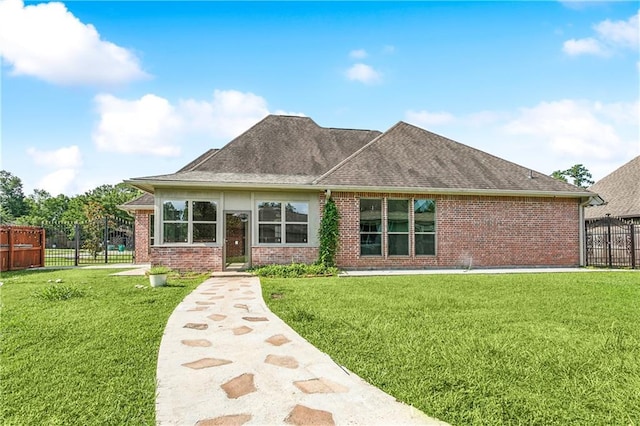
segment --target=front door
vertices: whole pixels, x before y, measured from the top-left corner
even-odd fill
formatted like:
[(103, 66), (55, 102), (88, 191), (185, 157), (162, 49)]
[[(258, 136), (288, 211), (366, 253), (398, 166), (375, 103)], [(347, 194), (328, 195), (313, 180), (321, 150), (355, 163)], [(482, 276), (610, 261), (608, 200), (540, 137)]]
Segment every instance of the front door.
[(249, 235), (250, 211), (225, 211), (225, 242), (224, 253), (225, 269), (230, 270), (240, 270), (247, 269), (250, 265), (250, 252)]

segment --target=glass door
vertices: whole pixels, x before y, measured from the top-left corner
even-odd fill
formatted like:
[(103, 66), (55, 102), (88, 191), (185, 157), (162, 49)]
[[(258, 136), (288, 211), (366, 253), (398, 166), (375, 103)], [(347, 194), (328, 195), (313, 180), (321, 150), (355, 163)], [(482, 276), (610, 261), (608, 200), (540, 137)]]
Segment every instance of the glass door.
[(248, 268), (250, 264), (249, 249), (250, 251), (249, 236), (250, 211), (235, 211), (231, 212), (227, 211), (225, 214), (225, 234), (224, 261), (226, 270), (243, 270)]

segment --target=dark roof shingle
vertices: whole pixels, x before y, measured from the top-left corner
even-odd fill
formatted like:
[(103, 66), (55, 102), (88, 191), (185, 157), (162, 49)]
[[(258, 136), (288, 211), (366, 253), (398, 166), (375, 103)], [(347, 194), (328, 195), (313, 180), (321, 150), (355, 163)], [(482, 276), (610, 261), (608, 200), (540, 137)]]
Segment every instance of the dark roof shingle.
[(223, 173), (318, 176), (325, 172), (380, 134), (379, 131), (323, 128), (307, 117), (282, 116), (270, 115), (222, 148), (214, 155), (192, 168), (190, 171)]
[(320, 178), (315, 183), (322, 185), (339, 185), (357, 187), (365, 186), (394, 188), (447, 189), (505, 190), (524, 191), (554, 191), (584, 193), (583, 189), (552, 178), (524, 167), (403, 122), (400, 122), (357, 152)]
[(602, 217), (608, 214), (619, 217), (640, 217), (640, 155), (633, 159), (600, 180), (590, 187), (589, 190), (599, 194), (604, 200), (606, 204), (598, 206), (589, 207), (585, 209), (585, 218), (597, 218)]

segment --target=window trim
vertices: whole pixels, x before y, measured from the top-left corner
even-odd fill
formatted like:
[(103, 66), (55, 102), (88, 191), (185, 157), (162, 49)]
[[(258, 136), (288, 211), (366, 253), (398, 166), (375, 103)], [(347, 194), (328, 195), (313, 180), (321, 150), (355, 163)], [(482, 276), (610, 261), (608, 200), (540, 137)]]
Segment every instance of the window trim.
[[(292, 247), (305, 247), (310, 245), (310, 238), (309, 234), (310, 224), (310, 210), (311, 204), (309, 200), (294, 200), (272, 199), (260, 199), (255, 201), (256, 211), (254, 216), (256, 217), (256, 244), (260, 246), (268, 246), (279, 247), (283, 246)], [(266, 221), (260, 220), (260, 203), (276, 203), (280, 204), (280, 221)], [(293, 221), (287, 221), (286, 216), (286, 204), (305, 204), (307, 212), (307, 222)], [(280, 226), (280, 242), (260, 242), (260, 225), (267, 225), (267, 224)], [(287, 242), (287, 225), (304, 225), (307, 227), (306, 236), (306, 242)]]
[[(220, 241), (219, 235), (220, 229), (218, 225), (220, 221), (220, 201), (216, 199), (209, 199), (197, 197), (196, 198), (182, 197), (168, 197), (162, 199), (159, 207), (160, 211), (159, 226), (162, 245), (167, 246), (179, 245), (180, 246), (192, 245), (201, 246), (220, 246)], [(176, 201), (188, 203), (188, 214), (187, 220), (165, 220), (164, 214), (164, 207), (166, 202), (176, 202)], [(165, 240), (164, 223), (175, 223), (179, 224), (183, 223), (187, 223), (187, 242), (168, 242)], [(216, 210), (215, 220), (211, 221), (193, 220), (194, 204), (197, 202), (214, 203)], [(193, 241), (193, 224), (211, 224), (215, 225), (215, 233), (214, 235), (215, 241), (197, 242)]]

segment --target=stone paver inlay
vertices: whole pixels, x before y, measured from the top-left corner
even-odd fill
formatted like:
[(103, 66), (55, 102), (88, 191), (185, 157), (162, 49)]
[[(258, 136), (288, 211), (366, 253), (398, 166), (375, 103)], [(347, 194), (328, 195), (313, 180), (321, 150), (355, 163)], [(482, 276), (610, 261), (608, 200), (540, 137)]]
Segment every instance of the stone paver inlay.
[(304, 425), (325, 426), (334, 426), (335, 424), (332, 413), (327, 411), (314, 409), (298, 404), (294, 408), (286, 418), (284, 422), (300, 426)]
[(181, 340), (181, 343), (187, 346), (196, 347), (210, 347), (212, 344), (209, 340), (205, 339), (195, 339), (193, 340)]
[(256, 391), (257, 390), (254, 383), (254, 374), (245, 373), (227, 382), (220, 386), (225, 392), (230, 399), (235, 399)]
[(198, 370), (205, 368), (215, 367), (232, 363), (232, 361), (223, 359), (209, 358), (202, 358), (202, 359), (195, 361), (183, 364), (182, 365), (186, 367)]
[(299, 365), (298, 361), (292, 356), (282, 356), (270, 354), (266, 357), (265, 362), (266, 363), (274, 365), (291, 369), (296, 369)]
[(242, 317), (244, 320), (252, 322), (258, 322), (267, 321), (269, 320), (265, 317)]
[(282, 334), (277, 334), (272, 336), (265, 340), (267, 342), (275, 346), (280, 346), (282, 345), (290, 342), (290, 340)]
[(186, 323), (183, 328), (187, 328), (199, 330), (205, 330), (208, 328), (208, 324), (204, 323)]
[(222, 416), (214, 418), (201, 420), (196, 423), (196, 426), (240, 426), (252, 419), (252, 416), (248, 414), (238, 414), (236, 415), (232, 415)]
[(293, 384), (303, 392), (308, 394), (323, 393), (341, 393), (348, 392), (348, 388), (325, 378), (316, 378), (312, 379), (303, 381), (297, 381)]
[(253, 329), (247, 326), (240, 326), (242, 327), (237, 327), (232, 329), (234, 335), (242, 335), (250, 333)]
[(226, 315), (218, 314), (213, 314), (206, 317), (214, 321), (221, 321), (228, 317)]

